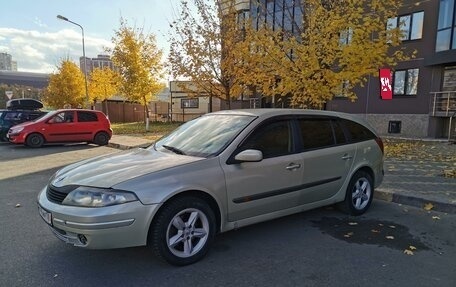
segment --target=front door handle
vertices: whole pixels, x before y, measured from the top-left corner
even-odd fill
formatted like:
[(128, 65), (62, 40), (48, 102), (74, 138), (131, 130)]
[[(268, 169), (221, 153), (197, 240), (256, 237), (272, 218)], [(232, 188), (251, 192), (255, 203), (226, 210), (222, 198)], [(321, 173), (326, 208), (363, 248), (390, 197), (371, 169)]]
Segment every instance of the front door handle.
[(299, 169), (301, 166), (301, 164), (297, 164), (291, 163), (286, 167), (286, 169), (291, 171), (292, 170)]
[(346, 154), (340, 159), (344, 160), (348, 160), (353, 158), (354, 157), (348, 154)]

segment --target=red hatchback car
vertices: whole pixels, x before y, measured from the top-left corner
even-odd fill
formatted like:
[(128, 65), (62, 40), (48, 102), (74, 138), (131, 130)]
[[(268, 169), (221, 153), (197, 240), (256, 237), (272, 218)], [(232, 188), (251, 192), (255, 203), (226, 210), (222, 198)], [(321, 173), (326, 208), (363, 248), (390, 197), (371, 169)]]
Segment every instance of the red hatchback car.
[(105, 114), (99, 111), (92, 110), (72, 109), (64, 109), (51, 112), (40, 118), (34, 121), (17, 125), (11, 128), (8, 132), (9, 142), (17, 144), (24, 144), (31, 147), (39, 147), (46, 143), (75, 142), (91, 142), (100, 145), (107, 145), (112, 135), (112, 130), (108, 119)]

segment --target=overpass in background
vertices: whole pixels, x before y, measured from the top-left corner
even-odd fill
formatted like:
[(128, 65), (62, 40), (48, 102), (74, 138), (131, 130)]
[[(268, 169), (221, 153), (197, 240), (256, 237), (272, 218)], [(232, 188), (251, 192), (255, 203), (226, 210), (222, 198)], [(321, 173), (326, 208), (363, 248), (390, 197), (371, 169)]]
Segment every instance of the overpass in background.
[(0, 84), (12, 85), (27, 86), (36, 88), (41, 89), (45, 88), (48, 86), (50, 74), (14, 71), (8, 71), (0, 70)]

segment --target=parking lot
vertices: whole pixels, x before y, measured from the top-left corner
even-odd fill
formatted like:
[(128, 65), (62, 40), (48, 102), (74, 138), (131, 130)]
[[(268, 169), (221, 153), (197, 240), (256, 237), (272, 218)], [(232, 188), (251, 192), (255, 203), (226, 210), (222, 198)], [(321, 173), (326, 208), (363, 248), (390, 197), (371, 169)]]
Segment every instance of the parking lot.
[(62, 166), (90, 157), (119, 151), (111, 148), (84, 144), (47, 146), (36, 150), (0, 142), (0, 243), (2, 247), (0, 254), (0, 286), (267, 286), (456, 286), (456, 233), (456, 215), (440, 213), (381, 201), (374, 201), (371, 210), (361, 217), (349, 217), (330, 207), (299, 214), (251, 226), (217, 236), (212, 249), (204, 260), (193, 265), (179, 268), (168, 265), (156, 259), (146, 247), (141, 247), (113, 250), (83, 250), (64, 244), (54, 237), (37, 212), (36, 197), (53, 173)]

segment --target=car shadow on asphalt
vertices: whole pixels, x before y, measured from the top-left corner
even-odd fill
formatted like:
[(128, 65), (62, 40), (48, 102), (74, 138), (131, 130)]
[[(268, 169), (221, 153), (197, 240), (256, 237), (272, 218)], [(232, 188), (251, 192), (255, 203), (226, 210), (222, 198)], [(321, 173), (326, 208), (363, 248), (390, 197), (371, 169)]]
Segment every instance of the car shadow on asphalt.
[(47, 144), (41, 147), (37, 148), (31, 148), (27, 146), (23, 145), (17, 145), (9, 143), (2, 142), (0, 145), (0, 150), (4, 151), (0, 155), (0, 160), (9, 160), (26, 158), (45, 155), (55, 154), (69, 151), (73, 151), (84, 150), (99, 147), (98, 145), (92, 144), (86, 142), (76, 143), (59, 143)]

